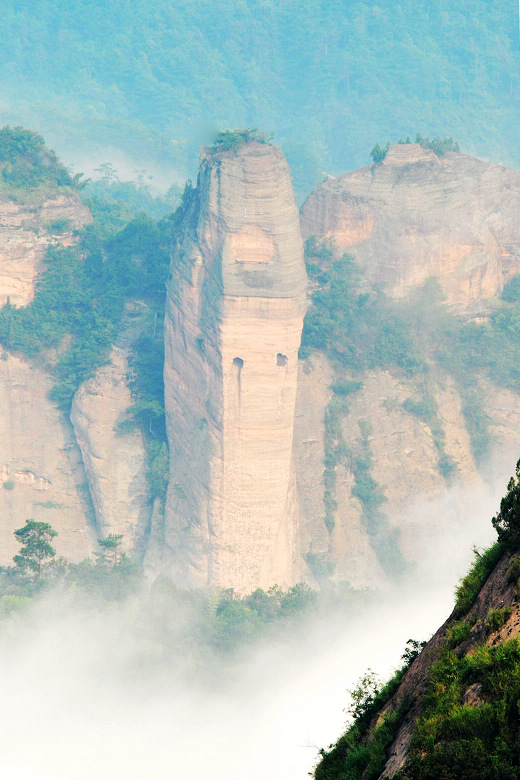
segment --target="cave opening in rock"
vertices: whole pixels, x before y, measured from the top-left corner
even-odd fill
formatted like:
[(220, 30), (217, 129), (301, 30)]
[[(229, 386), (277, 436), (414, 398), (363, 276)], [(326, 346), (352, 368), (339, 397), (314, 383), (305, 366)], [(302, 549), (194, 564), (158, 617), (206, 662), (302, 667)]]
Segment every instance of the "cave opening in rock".
[(239, 402), (240, 404), (241, 384), (241, 374), (242, 368), (244, 364), (244, 360), (238, 356), (233, 359), (233, 365), (236, 366), (237, 372), (238, 396)]
[(281, 353), (278, 353), (276, 363), (277, 361), (277, 366), (286, 366), (288, 362), (288, 357)]

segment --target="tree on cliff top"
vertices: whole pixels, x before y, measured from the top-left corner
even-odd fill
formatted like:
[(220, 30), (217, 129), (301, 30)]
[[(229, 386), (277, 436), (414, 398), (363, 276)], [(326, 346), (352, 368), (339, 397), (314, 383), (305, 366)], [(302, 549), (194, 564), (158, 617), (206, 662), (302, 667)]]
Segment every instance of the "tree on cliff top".
[(28, 569), (33, 572), (38, 580), (41, 579), (43, 568), (46, 562), (55, 557), (56, 551), (51, 544), (52, 539), (57, 536), (57, 533), (50, 524), (28, 519), (24, 527), (16, 530), (14, 534), (17, 540), (22, 546), (18, 554), (13, 559), (17, 567), (24, 572)]
[(255, 127), (254, 128), (227, 130), (219, 133), (214, 140), (211, 150), (214, 154), (219, 152), (232, 151), (236, 151), (248, 143), (253, 142), (264, 144), (270, 144), (274, 134), (261, 131)]
[(73, 186), (80, 186), (79, 180), (83, 174), (72, 177), (65, 166), (58, 159), (53, 151), (47, 148), (41, 135), (18, 126), (14, 127), (7, 125), (0, 129), (0, 176), (5, 186), (17, 189), (24, 188), (34, 188), (44, 184), (52, 187)]
[(508, 484), (507, 493), (501, 500), (500, 505), (500, 510), (496, 516), (492, 521), (494, 527), (498, 534), (499, 542), (504, 542), (509, 549), (518, 549), (520, 546), (520, 460), (517, 462), (515, 475), (510, 480)]

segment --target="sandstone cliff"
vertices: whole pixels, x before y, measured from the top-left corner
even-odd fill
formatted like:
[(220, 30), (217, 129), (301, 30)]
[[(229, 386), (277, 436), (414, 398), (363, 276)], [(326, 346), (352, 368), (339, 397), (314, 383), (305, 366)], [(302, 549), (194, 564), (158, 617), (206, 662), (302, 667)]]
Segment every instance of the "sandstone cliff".
[(369, 283), (383, 283), (387, 291), (399, 297), (432, 275), (439, 279), (449, 304), (464, 307), (501, 292), (505, 276), (519, 268), (520, 226), (520, 172), (464, 155), (450, 152), (441, 157), (415, 143), (391, 146), (382, 163), (349, 173), (317, 186), (302, 206), (301, 226), (303, 238), (333, 239), (337, 252), (350, 252), (365, 271)]
[(58, 553), (72, 560), (80, 560), (90, 553), (95, 538), (89, 518), (88, 489), (79, 451), (72, 430), (63, 420), (60, 412), (47, 396), (52, 384), (47, 373), (18, 357), (2, 352), (0, 363), (0, 512), (0, 565), (8, 565), (19, 547), (13, 535), (14, 530), (21, 527), (28, 518), (50, 523), (58, 533), (55, 544)]
[[(456, 468), (448, 484), (439, 469), (435, 430), (404, 407), (403, 402), (417, 391), (416, 383), (397, 371), (374, 370), (355, 377), (363, 383), (361, 389), (350, 397), (348, 412), (341, 421), (345, 443), (354, 457), (368, 450), (372, 459), (372, 472), (386, 499), (382, 507), (390, 528), (399, 532), (396, 541), (406, 561), (419, 561), (440, 537), (448, 537), (453, 526), (467, 534), (470, 545), (477, 537), (480, 530), (471, 531), (471, 507), (490, 500), (497, 480), (504, 484), (520, 452), (520, 397), (513, 392), (483, 381), (485, 410), (491, 422), (492, 446), (484, 477), (479, 473), (473, 456), (470, 439), (462, 413), (462, 400), (459, 391), (449, 376), (439, 374), (434, 385), (434, 394), (445, 439), (445, 453), (453, 458)], [(302, 532), (302, 556), (315, 555), (334, 564), (333, 579), (347, 580), (357, 587), (382, 584), (386, 577), (375, 552), (360, 500), (354, 493), (355, 479), (351, 459), (336, 464), (334, 527), (327, 532), (324, 498), (325, 440), (325, 415), (331, 396), (334, 373), (325, 355), (316, 354), (301, 362), (296, 409), (294, 446)]]
[(218, 585), (244, 592), (276, 583), (285, 587), (300, 578), (298, 513), (292, 452), (299, 342), (306, 305), (306, 279), (301, 238), (289, 171), (279, 148), (251, 142), (236, 151), (205, 154), (196, 188), (184, 217), (184, 232), (172, 258), (165, 323), (165, 392), (171, 471), (165, 518), (165, 538), (168, 555), (167, 569), (184, 585)]
[(34, 284), (37, 273), (41, 270), (43, 257), (51, 243), (57, 242), (61, 245), (70, 245), (74, 240), (73, 231), (80, 229), (92, 220), (89, 210), (81, 201), (78, 195), (72, 194), (59, 194), (39, 204), (23, 204), (9, 200), (0, 200), (0, 306), (5, 304), (9, 297), (12, 304), (17, 307), (27, 305), (34, 296)]
[(135, 317), (140, 312), (132, 310), (129, 317), (127, 305), (127, 313), (116, 344), (113, 349), (108, 364), (99, 368), (94, 377), (84, 383), (78, 390), (74, 398), (71, 411), (71, 420), (82, 455), (94, 508), (97, 527), (100, 536), (105, 537), (111, 534), (122, 534), (125, 549), (129, 552), (142, 552), (151, 509), (148, 499), (148, 488), (146, 476), (146, 452), (142, 434), (139, 429), (127, 431), (121, 426), (132, 403), (131, 393), (128, 384), (128, 365), (129, 343), (136, 338), (143, 326), (142, 317)]

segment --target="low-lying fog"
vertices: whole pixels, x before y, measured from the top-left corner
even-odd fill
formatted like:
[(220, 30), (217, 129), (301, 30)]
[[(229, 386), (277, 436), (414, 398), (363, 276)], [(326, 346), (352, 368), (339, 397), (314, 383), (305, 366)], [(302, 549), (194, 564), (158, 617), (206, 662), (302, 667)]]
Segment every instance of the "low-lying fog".
[(373, 598), (365, 608), (334, 608), (326, 615), (316, 616), (290, 641), (258, 645), (229, 672), (216, 665), (214, 679), (191, 674), (189, 682), (175, 674), (175, 659), (170, 670), (143, 670), (134, 662), (141, 651), (135, 635), (128, 637), (125, 611), (67, 615), (46, 603), (29, 619), (22, 615), (15, 624), (4, 623), (0, 652), (0, 764), (2, 777), (45, 780), (96, 778), (207, 780), (303, 780), (314, 767), (318, 748), (328, 746), (345, 727), (348, 691), (369, 666), (385, 679), (399, 665), (407, 639), (427, 639), (452, 611), (454, 586), (472, 559), (472, 545), (487, 546), (494, 537), (490, 522), (515, 464), (511, 457), (494, 487), (452, 493), (433, 505), (414, 508), (408, 516), (434, 518), (442, 529), (425, 543), (424, 556), (406, 582)]

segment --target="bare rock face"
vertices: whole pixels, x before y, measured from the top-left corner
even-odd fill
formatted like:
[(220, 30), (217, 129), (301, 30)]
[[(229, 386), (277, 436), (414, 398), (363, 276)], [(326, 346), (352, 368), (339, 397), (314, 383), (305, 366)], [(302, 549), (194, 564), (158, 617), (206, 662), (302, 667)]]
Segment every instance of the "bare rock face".
[(57, 240), (62, 246), (71, 245), (74, 240), (73, 231), (82, 228), (92, 220), (89, 210), (81, 201), (79, 196), (71, 194), (61, 194), (37, 206), (23, 205), (10, 200), (0, 201), (0, 306), (6, 304), (8, 297), (15, 307), (26, 306), (34, 298), (34, 289), (35, 277), (41, 269), (42, 260), (50, 244)]
[(298, 509), (292, 451), (300, 337), (306, 305), (306, 277), (301, 236), (288, 166), (279, 148), (250, 142), (239, 150), (203, 157), (197, 188), (186, 212), (184, 235), (172, 258), (165, 322), (165, 391), (171, 470), (165, 517), (166, 565), (180, 583), (189, 586), (217, 585), (243, 592), (276, 584), (287, 586), (299, 579), (299, 546)]
[[(491, 422), (492, 445), (484, 482), (476, 466), (462, 410), (463, 401), (453, 380), (441, 373), (431, 387), (439, 413), (435, 426), (407, 411), (405, 402), (416, 395), (418, 389), (414, 379), (386, 370), (373, 370), (357, 376), (363, 386), (349, 398), (348, 411), (340, 422), (348, 457), (336, 462), (334, 494), (336, 506), (330, 533), (325, 524), (324, 475), (326, 452), (325, 414), (332, 394), (333, 370), (324, 355), (317, 352), (300, 364), (295, 424), (295, 459), (300, 506), (302, 556), (317, 556), (334, 564), (333, 579), (349, 581), (355, 588), (384, 583), (386, 576), (375, 553), (360, 499), (356, 497), (353, 460), (368, 453), (372, 462), (371, 473), (384, 493), (385, 501), (381, 508), (390, 528), (397, 532), (396, 540), (405, 560), (415, 562), (422, 560), (441, 539), (453, 539), (453, 528), (462, 534), (461, 528), (471, 515), (471, 507), (481, 509), (482, 503), (493, 500), (493, 484), (506, 482), (520, 453), (520, 406), (517, 394), (482, 380), (486, 412)], [(438, 429), (443, 433), (443, 451), (457, 467), (447, 482), (439, 468)]]
[(448, 304), (463, 308), (500, 292), (507, 275), (518, 270), (520, 246), (520, 172), (454, 152), (441, 157), (415, 143), (391, 146), (382, 163), (352, 172), (317, 186), (303, 205), (301, 219), (303, 238), (333, 239), (337, 252), (350, 252), (365, 271), (370, 283), (384, 283), (388, 292), (399, 297), (431, 276), (436, 276), (442, 285)]
[(23, 526), (27, 518), (50, 523), (58, 533), (54, 543), (58, 553), (73, 561), (78, 561), (88, 556), (92, 549), (93, 538), (85, 495), (88, 491), (78, 449), (71, 429), (63, 421), (60, 412), (47, 396), (52, 384), (47, 373), (4, 351), (0, 357), (0, 546), (0, 565), (8, 565), (19, 547), (13, 535), (14, 530)]
[(128, 335), (136, 327), (128, 321), (112, 351), (109, 363), (98, 370), (93, 378), (84, 382), (75, 395), (71, 411), (71, 420), (77, 441), (80, 448), (92, 498), (99, 535), (103, 538), (111, 534), (123, 534), (123, 545), (128, 552), (141, 552), (151, 510), (146, 477), (146, 452), (142, 434), (138, 429), (127, 431), (118, 427), (125, 420), (127, 408), (133, 403), (128, 383)]

